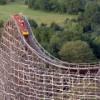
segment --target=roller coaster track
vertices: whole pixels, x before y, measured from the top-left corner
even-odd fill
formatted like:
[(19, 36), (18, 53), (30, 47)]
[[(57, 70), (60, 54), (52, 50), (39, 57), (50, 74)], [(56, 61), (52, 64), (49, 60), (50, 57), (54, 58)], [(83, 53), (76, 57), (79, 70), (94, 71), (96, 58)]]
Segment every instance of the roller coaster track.
[(29, 23), (26, 17), (24, 17), (24, 21), (27, 23), (29, 34), (29, 36), (25, 38), (20, 31), (19, 27), (13, 17), (11, 17), (5, 24), (3, 29), (2, 34), (0, 41), (0, 100), (100, 100), (100, 65), (99, 63), (93, 64), (86, 63), (80, 64), (70, 63), (62, 61), (54, 57), (50, 54), (39, 44), (32, 31)]

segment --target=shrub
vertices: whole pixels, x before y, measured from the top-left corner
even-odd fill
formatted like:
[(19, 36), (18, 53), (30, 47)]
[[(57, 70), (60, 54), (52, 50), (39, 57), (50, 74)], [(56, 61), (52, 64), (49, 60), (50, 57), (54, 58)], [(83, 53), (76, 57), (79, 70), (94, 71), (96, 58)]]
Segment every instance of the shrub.
[(43, 23), (42, 24), (41, 22), (40, 27), (47, 27), (47, 24)]
[(26, 0), (24, 2), (26, 6), (28, 4), (28, 0)]
[(53, 22), (54, 23), (51, 23), (50, 27), (55, 31), (62, 31), (64, 29), (62, 27), (57, 24)]
[(31, 26), (31, 27), (36, 28), (38, 27), (38, 25), (36, 21), (30, 18), (29, 17), (29, 22)]
[(2, 20), (0, 20), (0, 28), (3, 27), (4, 21)]

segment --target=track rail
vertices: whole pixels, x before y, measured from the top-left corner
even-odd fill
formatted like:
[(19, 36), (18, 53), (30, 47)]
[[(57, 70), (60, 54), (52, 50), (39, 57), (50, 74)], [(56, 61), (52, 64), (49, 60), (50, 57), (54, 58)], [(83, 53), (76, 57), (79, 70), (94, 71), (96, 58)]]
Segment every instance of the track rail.
[[(39, 55), (43, 58), (49, 63), (51, 63), (57, 66), (62, 67), (62, 65), (65, 69), (67, 67), (68, 69), (69, 65), (71, 66), (70, 69), (72, 66), (72, 70), (74, 68), (75, 70), (76, 66), (79, 66), (80, 69), (92, 69), (99, 68), (100, 64), (100, 63), (90, 63), (92, 64), (88, 63), (70, 63), (62, 61), (61, 60), (56, 58), (56, 57), (53, 56), (44, 49), (38, 42), (33, 33), (30, 25), (27, 19), (27, 17), (24, 17), (25, 20), (28, 26), (29, 31), (30, 35), (29, 34), (28, 38), (23, 38), (27, 45), (30, 44), (28, 45), (32, 47), (31, 50), (33, 48), (38, 54)], [(75, 69), (74, 67), (75, 65)]]

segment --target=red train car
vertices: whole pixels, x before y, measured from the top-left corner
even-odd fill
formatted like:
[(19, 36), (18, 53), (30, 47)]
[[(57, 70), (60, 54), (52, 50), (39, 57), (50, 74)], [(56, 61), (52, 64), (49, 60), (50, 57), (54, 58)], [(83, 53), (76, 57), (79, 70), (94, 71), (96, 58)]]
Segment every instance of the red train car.
[(13, 16), (17, 23), (19, 27), (21, 32), (24, 36), (28, 36), (29, 34), (26, 23), (25, 22), (22, 16), (18, 15), (15, 15)]

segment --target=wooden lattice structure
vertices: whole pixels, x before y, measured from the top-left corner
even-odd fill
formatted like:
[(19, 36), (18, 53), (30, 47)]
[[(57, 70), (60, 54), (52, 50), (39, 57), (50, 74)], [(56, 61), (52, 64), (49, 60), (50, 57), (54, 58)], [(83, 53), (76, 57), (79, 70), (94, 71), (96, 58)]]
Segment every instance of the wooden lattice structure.
[(0, 41), (0, 100), (100, 100), (100, 64), (73, 64), (61, 61), (49, 55), (37, 42), (34, 36), (32, 40), (32, 33), (29, 25), (27, 19), (25, 21), (27, 22), (29, 29), (30, 35), (27, 40), (24, 38), (20, 32), (18, 27), (14, 19), (11, 17), (8, 21), (4, 26), (4, 27)]

